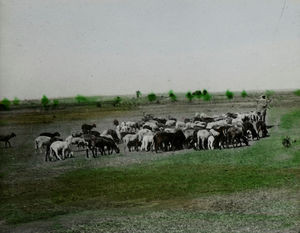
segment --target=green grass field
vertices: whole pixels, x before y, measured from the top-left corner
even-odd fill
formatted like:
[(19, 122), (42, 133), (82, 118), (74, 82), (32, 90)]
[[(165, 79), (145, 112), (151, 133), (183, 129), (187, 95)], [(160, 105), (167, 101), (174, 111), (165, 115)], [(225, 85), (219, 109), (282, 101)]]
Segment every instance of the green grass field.
[[(41, 227), (46, 225), (45, 230), (53, 230), (60, 232), (84, 232), (199, 232), (198, 225), (205, 232), (216, 232), (245, 231), (247, 226), (253, 232), (288, 232), (294, 232), (299, 226), (299, 213), (296, 207), (299, 203), (299, 197), (300, 173), (299, 167), (300, 161), (300, 108), (273, 108), (269, 120), (276, 126), (271, 129), (271, 136), (256, 142), (253, 146), (233, 149), (206, 151), (191, 151), (172, 154), (151, 161), (120, 166), (94, 167), (91, 162), (83, 159), (76, 161), (67, 161), (63, 164), (54, 166), (58, 168), (66, 167), (65, 171), (55, 176), (47, 175), (51, 165), (45, 169), (41, 168), (38, 174), (27, 173), (32, 179), (20, 179), (12, 183), (7, 180), (12, 174), (26, 176), (26, 168), (17, 163), (13, 166), (11, 161), (6, 161), (5, 149), (1, 150), (2, 162), (13, 169), (9, 170), (1, 169), (1, 186), (0, 217), (4, 221), (3, 230), (16, 229), (21, 226), (28, 227), (34, 223)], [(281, 143), (282, 138), (287, 135), (295, 141), (290, 148), (284, 148)], [(72, 225), (65, 223), (65, 219), (78, 219)]]

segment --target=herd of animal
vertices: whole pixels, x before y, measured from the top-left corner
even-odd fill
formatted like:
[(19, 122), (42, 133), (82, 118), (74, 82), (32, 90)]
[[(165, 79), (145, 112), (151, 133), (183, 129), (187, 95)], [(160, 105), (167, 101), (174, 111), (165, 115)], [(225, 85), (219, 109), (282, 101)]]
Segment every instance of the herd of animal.
[[(34, 140), (34, 144), (36, 151), (45, 152), (45, 161), (63, 160), (74, 156), (74, 145), (85, 150), (88, 158), (90, 151), (95, 159), (98, 152), (102, 155), (116, 153), (120, 152), (119, 146), (123, 143), (124, 147), (124, 151), (172, 151), (192, 148), (196, 150), (214, 149), (218, 149), (241, 146), (244, 144), (248, 146), (250, 140), (259, 140), (260, 137), (266, 137), (268, 134), (267, 127), (259, 114), (253, 111), (246, 113), (228, 113), (211, 117), (204, 114), (196, 113), (193, 118), (185, 118), (182, 122), (170, 116), (167, 118), (155, 117), (149, 114), (144, 116), (142, 119), (136, 122), (130, 121), (119, 123), (118, 119), (113, 121), (114, 129), (110, 129), (106, 130), (101, 133), (95, 130), (96, 125), (82, 124), (80, 132), (74, 132), (63, 141), (59, 132), (52, 133), (46, 132), (42, 133)], [(9, 135), (0, 136), (0, 141), (5, 142), (5, 146), (11, 146), (9, 140), (17, 135), (13, 133)]]

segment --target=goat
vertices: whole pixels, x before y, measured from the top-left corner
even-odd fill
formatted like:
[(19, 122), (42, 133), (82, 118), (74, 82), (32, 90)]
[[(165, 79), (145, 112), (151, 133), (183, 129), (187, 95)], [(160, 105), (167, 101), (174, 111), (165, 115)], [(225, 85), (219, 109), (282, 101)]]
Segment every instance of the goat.
[(84, 134), (89, 133), (92, 129), (92, 128), (96, 127), (96, 124), (88, 125), (90, 124), (83, 124), (81, 127), (82, 131)]
[[(64, 141), (57, 141), (53, 142), (50, 146), (50, 155), (53, 155), (59, 160), (65, 159), (65, 154), (66, 150), (70, 150), (70, 145), (72, 141), (73, 140), (68, 140)], [(59, 150), (63, 151), (62, 152), (62, 159), (59, 155)], [(72, 151), (71, 154), (73, 154)]]
[(38, 150), (39, 148), (40, 152), (42, 152), (42, 148), (46, 146), (49, 142), (51, 138), (52, 137), (44, 136), (38, 136), (35, 140), (35, 149)]
[(46, 136), (51, 138), (54, 137), (60, 137), (60, 133), (58, 132), (53, 133), (45, 132), (43, 133), (41, 133), (40, 136)]
[(12, 138), (17, 136), (16, 135), (15, 133), (12, 133), (8, 135), (0, 135), (0, 141), (1, 141), (5, 142), (5, 146), (6, 148), (8, 143), (9, 147), (11, 147), (11, 143), (8, 141)]
[(203, 130), (199, 130), (197, 133), (197, 137), (198, 147), (199, 149), (203, 148), (201, 149), (206, 149), (207, 147), (206, 148), (205, 143), (210, 135), (210, 132), (208, 130), (204, 129)]

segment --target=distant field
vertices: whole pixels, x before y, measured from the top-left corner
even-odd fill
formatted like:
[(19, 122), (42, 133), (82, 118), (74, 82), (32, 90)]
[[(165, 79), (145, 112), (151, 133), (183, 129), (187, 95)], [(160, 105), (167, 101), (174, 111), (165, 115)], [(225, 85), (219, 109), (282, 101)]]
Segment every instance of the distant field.
[[(42, 131), (59, 131), (65, 137), (73, 131), (78, 130), (83, 122), (95, 122), (99, 131), (112, 127), (113, 119), (125, 120), (130, 119), (136, 120), (142, 118), (143, 112), (165, 117), (171, 115), (180, 119), (193, 116), (195, 112), (204, 112), (209, 115), (230, 112), (255, 110), (255, 95), (245, 98), (239, 97), (231, 101), (222, 96), (215, 95), (214, 100), (207, 102), (201, 101), (189, 103), (183, 98), (172, 104), (169, 100), (155, 104), (138, 105), (132, 108), (118, 107), (97, 108), (96, 106), (76, 106), (46, 111), (22, 111), (14, 110), (0, 113), (0, 133), (14, 131), (18, 136), (12, 140), (13, 148), (0, 148), (0, 177), (1, 181), (0, 218), (0, 232), (7, 232), (298, 232), (300, 228), (299, 202), (300, 192), (300, 98), (290, 93), (276, 93), (268, 117), (268, 124), (274, 126), (270, 132), (270, 137), (255, 142), (252, 146), (233, 149), (206, 151), (186, 150), (166, 153), (126, 152), (122, 150), (121, 154), (86, 159), (83, 151), (75, 152), (75, 158), (57, 162), (45, 163), (43, 155), (34, 152), (33, 140)], [(288, 150), (282, 146), (281, 139), (287, 135), (296, 140)]]

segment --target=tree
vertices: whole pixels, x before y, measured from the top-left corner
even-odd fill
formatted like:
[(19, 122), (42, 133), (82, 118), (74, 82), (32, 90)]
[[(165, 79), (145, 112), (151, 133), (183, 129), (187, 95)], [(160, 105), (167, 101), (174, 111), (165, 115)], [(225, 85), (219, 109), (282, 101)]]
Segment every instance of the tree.
[(120, 104), (122, 100), (123, 99), (119, 96), (118, 96), (116, 97), (115, 97), (113, 101), (113, 105), (116, 106)]
[(46, 110), (49, 106), (49, 100), (46, 95), (43, 95), (42, 99), (41, 97), (41, 103), (42, 105)]
[(2, 105), (4, 110), (9, 110), (10, 108), (11, 102), (6, 98), (5, 98), (1, 101), (1, 105)]
[(204, 96), (208, 94), (208, 91), (205, 89), (203, 89), (202, 94)]
[(16, 96), (13, 101), (12, 101), (14, 105), (19, 105), (20, 101)]
[(271, 90), (267, 90), (266, 89), (265, 94), (268, 99), (274, 95), (275, 93), (275, 91)]
[(136, 92), (136, 98), (140, 98), (142, 94), (141, 93), (139, 90), (137, 91)]
[(300, 89), (299, 89), (295, 91), (294, 92), (294, 93), (296, 96), (300, 96)]
[(204, 95), (202, 96), (203, 100), (208, 101), (210, 101), (212, 99), (212, 95), (207, 92), (206, 95)]
[(247, 92), (244, 90), (241, 92), (241, 96), (244, 98), (248, 96)]
[(202, 96), (202, 94), (201, 90), (196, 90), (196, 91), (192, 93), (194, 97), (198, 98), (199, 100)]
[(58, 107), (59, 103), (59, 100), (55, 99), (53, 101), (53, 108), (54, 108)]
[(173, 90), (170, 90), (168, 94), (169, 94), (169, 98), (174, 102), (177, 100), (177, 96), (174, 94)]
[(234, 93), (229, 90), (227, 90), (225, 94), (226, 95), (228, 99), (233, 99), (234, 95)]
[(152, 102), (156, 100), (157, 98), (156, 94), (152, 92), (153, 93), (148, 94), (148, 96), (147, 97), (150, 102)]
[(85, 96), (79, 95), (78, 94), (75, 98), (75, 99), (78, 103), (87, 102), (88, 100)]
[(185, 96), (186, 96), (186, 97), (189, 101), (190, 102), (191, 102), (194, 96), (190, 91), (188, 92), (187, 92)]

